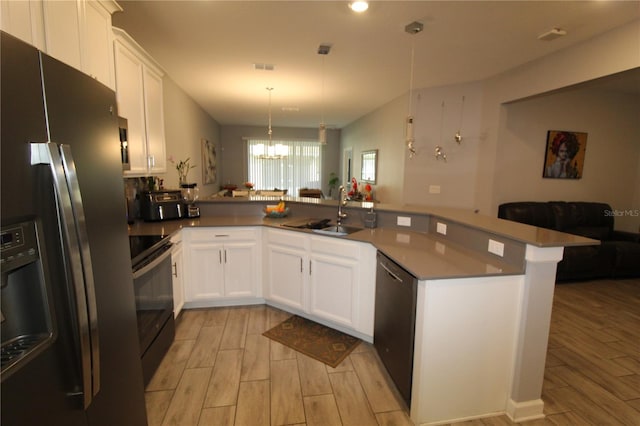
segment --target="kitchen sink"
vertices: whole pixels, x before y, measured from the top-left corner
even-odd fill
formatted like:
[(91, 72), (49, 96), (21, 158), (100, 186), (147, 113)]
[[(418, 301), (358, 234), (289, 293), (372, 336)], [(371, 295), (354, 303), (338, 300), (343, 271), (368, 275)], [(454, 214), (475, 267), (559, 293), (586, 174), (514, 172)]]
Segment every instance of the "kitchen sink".
[(282, 226), (300, 229), (304, 229), (321, 230), (327, 227), (331, 219), (304, 218), (306, 219), (300, 219), (293, 221), (285, 223)]
[(344, 236), (363, 229), (361, 228), (344, 225), (329, 225), (331, 219), (305, 218), (288, 222), (280, 225), (286, 227), (300, 229), (308, 229), (321, 234), (337, 236)]
[(350, 234), (358, 231), (362, 229), (357, 227), (342, 225), (334, 225), (320, 229), (314, 229), (313, 232), (327, 235), (342, 236)]

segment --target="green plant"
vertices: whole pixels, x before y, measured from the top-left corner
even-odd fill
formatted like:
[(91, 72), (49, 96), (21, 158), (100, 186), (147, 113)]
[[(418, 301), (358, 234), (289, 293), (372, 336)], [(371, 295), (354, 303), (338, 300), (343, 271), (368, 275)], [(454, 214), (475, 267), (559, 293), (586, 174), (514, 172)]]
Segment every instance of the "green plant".
[(339, 182), (339, 178), (336, 173), (332, 172), (331, 172), (329, 176), (328, 187), (329, 185), (329, 198), (330, 196), (331, 198), (332, 192), (337, 186)]
[(175, 161), (172, 156), (168, 158), (171, 163), (176, 164), (176, 169), (179, 175), (179, 183), (187, 183), (187, 178), (189, 170), (196, 167), (196, 165), (189, 165), (190, 158), (185, 159), (187, 160), (182, 160), (178, 162)]

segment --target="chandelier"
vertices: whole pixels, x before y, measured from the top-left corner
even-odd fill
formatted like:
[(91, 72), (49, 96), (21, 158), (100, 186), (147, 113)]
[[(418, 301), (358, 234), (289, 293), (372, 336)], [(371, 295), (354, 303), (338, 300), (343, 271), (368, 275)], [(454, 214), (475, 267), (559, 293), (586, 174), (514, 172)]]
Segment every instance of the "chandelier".
[(271, 94), (274, 87), (267, 87), (268, 95), (268, 144), (265, 148), (262, 154), (259, 155), (259, 158), (264, 159), (281, 159), (286, 156), (286, 147), (280, 144), (273, 145), (272, 134), (273, 134), (272, 127), (271, 99)]

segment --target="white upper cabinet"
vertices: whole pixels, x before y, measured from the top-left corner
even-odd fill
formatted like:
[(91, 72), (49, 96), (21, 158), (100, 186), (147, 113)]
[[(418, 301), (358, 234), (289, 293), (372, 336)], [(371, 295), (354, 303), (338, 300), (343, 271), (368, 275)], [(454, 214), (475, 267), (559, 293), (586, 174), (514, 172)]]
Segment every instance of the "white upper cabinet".
[(81, 27), (83, 26), (82, 17), (84, 6), (83, 2), (75, 1), (44, 1), (43, 6), (44, 13), (45, 31), (46, 50), (49, 55), (77, 69), (82, 70), (81, 47), (82, 42)]
[(116, 94), (118, 106), (118, 114), (128, 120), (128, 141), (130, 165), (130, 170), (124, 172), (126, 176), (140, 176), (158, 173), (164, 173), (166, 169), (166, 152), (164, 126), (162, 71), (148, 54), (124, 31), (113, 27), (115, 38), (114, 49), (116, 85)]
[(24, 1), (0, 1), (0, 11), (1, 17), (0, 22), (2, 30), (32, 45), (41, 50), (46, 51), (44, 31), (43, 10), (43, 4), (42, 0), (28, 0)]
[(87, 73), (111, 88), (115, 90), (115, 77), (113, 45), (113, 36), (111, 15), (116, 11), (122, 10), (117, 3), (113, 2), (95, 1), (85, 1), (84, 17), (85, 33), (86, 34), (82, 58), (83, 62), (83, 69)]
[(111, 24), (111, 15), (116, 11), (122, 10), (116, 2), (111, 0), (66, 0), (62, 1), (44, 0), (27, 0), (25, 1), (2, 1), (0, 11), (2, 15), (2, 29), (31, 44), (53, 57), (91, 76), (110, 88), (115, 89)]

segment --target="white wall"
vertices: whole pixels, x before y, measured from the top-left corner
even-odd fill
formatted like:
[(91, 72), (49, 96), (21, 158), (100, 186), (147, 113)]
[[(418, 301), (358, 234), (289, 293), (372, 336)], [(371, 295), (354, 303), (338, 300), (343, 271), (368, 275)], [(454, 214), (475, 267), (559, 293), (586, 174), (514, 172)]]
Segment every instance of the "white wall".
[[(220, 125), (212, 118), (166, 75), (163, 79), (166, 152), (168, 157), (172, 156), (177, 161), (184, 160), (190, 157), (190, 164), (197, 166), (189, 172), (188, 178), (189, 182), (195, 182), (200, 190), (200, 197), (205, 197), (217, 191), (220, 180)], [(217, 173), (217, 182), (212, 185), (203, 185), (203, 179), (201, 143), (203, 137), (215, 144), (218, 162)], [(165, 180), (165, 188), (179, 188), (178, 174), (174, 164), (167, 162), (167, 173), (158, 176)]]

